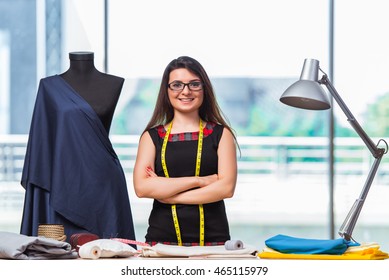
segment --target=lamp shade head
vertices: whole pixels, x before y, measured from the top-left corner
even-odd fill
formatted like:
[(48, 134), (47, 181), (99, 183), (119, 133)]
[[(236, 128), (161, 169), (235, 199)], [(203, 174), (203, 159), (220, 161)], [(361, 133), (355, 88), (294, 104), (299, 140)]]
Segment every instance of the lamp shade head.
[(314, 59), (305, 59), (304, 64), (301, 75), (299, 80), (287, 88), (283, 94), (280, 99), (281, 102), (287, 105), (303, 109), (318, 110), (325, 110), (330, 108), (330, 102), (326, 93), (319, 83), (318, 81), (319, 61)]
[(330, 102), (326, 93), (319, 83), (314, 81), (306, 80), (299, 80), (287, 88), (283, 94), (280, 99), (281, 102), (287, 105), (303, 109), (316, 110), (325, 110), (330, 108)]

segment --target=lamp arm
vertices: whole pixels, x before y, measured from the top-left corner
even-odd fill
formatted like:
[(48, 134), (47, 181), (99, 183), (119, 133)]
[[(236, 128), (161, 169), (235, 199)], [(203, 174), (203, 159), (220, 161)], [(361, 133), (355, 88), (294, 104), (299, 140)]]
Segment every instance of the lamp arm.
[(365, 201), (371, 185), (378, 169), (382, 156), (377, 158), (376, 158), (372, 166), (363, 188), (358, 199), (354, 203), (348, 214), (342, 224), (338, 232), (340, 236), (349, 241), (352, 237), (352, 233), (358, 219), (363, 206)]
[(330, 93), (334, 98), (346, 116), (348, 121), (353, 128), (363, 141), (371, 153), (375, 158), (382, 157), (385, 152), (385, 150), (377, 147), (377, 146), (366, 133), (353, 115), (332, 84), (325, 73), (320, 81), (319, 79), (319, 83), (324, 84)]
[(386, 145), (386, 149), (378, 148), (378, 145), (375, 145), (371, 139), (366, 133), (357, 121), (340, 96), (332, 84), (329, 80), (326, 74), (324, 73), (322, 79), (318, 82), (325, 85), (330, 93), (334, 98), (345, 114), (349, 122), (368, 148), (375, 159), (369, 173), (363, 188), (359, 197), (354, 203), (342, 225), (338, 233), (345, 239), (348, 240), (352, 239), (352, 233), (358, 219), (369, 190), (377, 171), (383, 155), (387, 153), (388, 147), (387, 143), (383, 140)]

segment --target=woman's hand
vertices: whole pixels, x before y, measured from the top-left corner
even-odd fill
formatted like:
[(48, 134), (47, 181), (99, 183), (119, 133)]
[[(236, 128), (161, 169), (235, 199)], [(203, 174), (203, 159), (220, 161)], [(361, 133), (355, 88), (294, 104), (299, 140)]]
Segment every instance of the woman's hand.
[(146, 169), (147, 178), (148, 177), (157, 177), (157, 175), (152, 168), (148, 166)]

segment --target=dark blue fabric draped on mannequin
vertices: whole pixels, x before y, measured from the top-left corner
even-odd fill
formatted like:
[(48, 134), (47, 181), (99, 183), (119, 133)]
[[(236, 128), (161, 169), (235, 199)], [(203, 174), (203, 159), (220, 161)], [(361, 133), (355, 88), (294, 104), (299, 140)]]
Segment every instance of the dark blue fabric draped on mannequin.
[(135, 239), (132, 216), (125, 177), (121, 165), (109, 139), (107, 132), (98, 116), (92, 108), (62, 77), (55, 75), (41, 80), (38, 91), (31, 125), (21, 182), (26, 191), (24, 208), (21, 227), (21, 234), (36, 236), (39, 224), (63, 224), (68, 240), (73, 233), (88, 232), (96, 234), (101, 238), (109, 238), (114, 237), (130, 239)]

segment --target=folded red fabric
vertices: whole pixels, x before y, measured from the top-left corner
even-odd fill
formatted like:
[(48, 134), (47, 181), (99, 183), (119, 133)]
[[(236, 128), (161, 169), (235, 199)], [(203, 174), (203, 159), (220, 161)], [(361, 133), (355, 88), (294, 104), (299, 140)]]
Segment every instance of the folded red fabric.
[(70, 242), (72, 249), (74, 249), (78, 252), (80, 246), (91, 241), (99, 239), (99, 236), (95, 235), (97, 234), (88, 233), (82, 232), (84, 233), (80, 233), (72, 234), (70, 238)]

